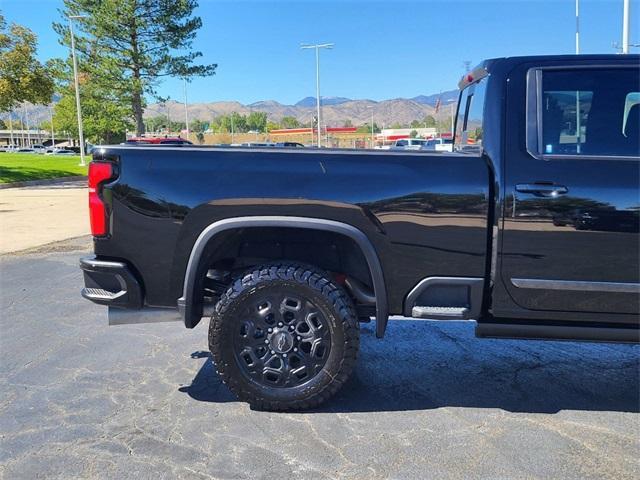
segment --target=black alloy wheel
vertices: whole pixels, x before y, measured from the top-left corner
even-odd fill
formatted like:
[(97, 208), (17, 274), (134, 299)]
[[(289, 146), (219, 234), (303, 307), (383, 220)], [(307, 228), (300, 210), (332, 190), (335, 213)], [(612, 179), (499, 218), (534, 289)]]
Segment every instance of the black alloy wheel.
[(276, 410), (309, 408), (318, 405), (335, 393), (348, 378), (355, 363), (359, 341), (358, 322), (352, 302), (344, 290), (333, 282), (325, 272), (303, 265), (284, 263), (261, 267), (247, 273), (235, 281), (219, 301), (210, 324), (209, 343), (217, 369), (223, 380), (238, 397), (258, 408)]

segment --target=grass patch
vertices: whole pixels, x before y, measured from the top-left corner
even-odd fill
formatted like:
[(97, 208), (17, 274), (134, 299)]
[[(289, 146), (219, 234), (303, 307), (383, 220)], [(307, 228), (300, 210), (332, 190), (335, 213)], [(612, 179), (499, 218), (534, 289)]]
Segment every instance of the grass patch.
[[(64, 156), (29, 154), (23, 154), (0, 152), (0, 183), (6, 183), (55, 178), (70, 176), (87, 175), (87, 167), (83, 167), (79, 166), (80, 156)], [(90, 157), (86, 158), (87, 163)]]

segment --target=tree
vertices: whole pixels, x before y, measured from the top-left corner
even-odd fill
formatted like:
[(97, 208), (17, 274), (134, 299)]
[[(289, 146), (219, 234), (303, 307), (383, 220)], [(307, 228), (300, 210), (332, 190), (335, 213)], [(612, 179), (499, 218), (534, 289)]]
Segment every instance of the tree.
[(9, 111), (19, 103), (26, 102), (37, 104), (48, 104), (51, 100), (53, 94), (54, 82), (46, 67), (39, 62), (36, 57), (37, 43), (37, 37), (31, 30), (16, 24), (11, 24), (8, 28), (4, 18), (0, 13), (0, 112)]
[(6, 122), (5, 124), (4, 120), (0, 119), (0, 129), (5, 130), (8, 128)]
[(281, 124), (283, 128), (287, 129), (298, 128), (300, 127), (300, 122), (295, 117), (291, 116), (284, 116), (281, 120)]
[(248, 116), (246, 122), (248, 130), (264, 132), (266, 127), (267, 121), (267, 114), (264, 112), (251, 112)]
[[(124, 140), (126, 131), (132, 126), (130, 111), (127, 105), (120, 103), (107, 92), (103, 91), (87, 82), (81, 90), (82, 115), (83, 119), (83, 132), (86, 140), (93, 143), (112, 143)], [(70, 132), (72, 136), (77, 138), (78, 134), (75, 95), (72, 87), (65, 88), (61, 97), (54, 107), (54, 125), (57, 130)]]
[(425, 127), (431, 128), (436, 127), (436, 121), (434, 117), (430, 115), (427, 115), (424, 120), (424, 123)]
[[(93, 82), (89, 75), (84, 74), (79, 77), (79, 86), (82, 109), (83, 131), (85, 139), (93, 143), (111, 143), (125, 139), (126, 131), (131, 128), (131, 111), (126, 101), (122, 100), (115, 92), (106, 88), (100, 82)], [(75, 93), (72, 67), (71, 63), (59, 60), (50, 63), (50, 69), (57, 82), (56, 90), (61, 96), (54, 108), (54, 125), (56, 130), (66, 131), (77, 138), (78, 132)]]
[(390, 128), (393, 129), (402, 129), (403, 127), (403, 125), (398, 122), (394, 122), (396, 123), (391, 124)]
[(414, 128), (419, 128), (421, 127), (421, 123), (417, 120), (413, 120), (410, 125), (410, 127), (416, 129)]
[(266, 131), (269, 132), (273, 130), (277, 130), (282, 128), (282, 127), (279, 123), (269, 120), (268, 119), (266, 126)]
[[(84, 61), (82, 70), (90, 75), (92, 81), (102, 85), (128, 101), (133, 115), (137, 134), (144, 133), (143, 111), (145, 106), (145, 95), (155, 96), (157, 83), (162, 76), (188, 77), (214, 75), (217, 64), (202, 65), (194, 63), (203, 54), (191, 50), (192, 43), (203, 21), (192, 13), (198, 4), (197, 0), (64, 0), (65, 8), (62, 15), (86, 15), (86, 18), (77, 19), (77, 47), (81, 60), (93, 57), (91, 62)], [(70, 38), (66, 22), (53, 24), (63, 44), (69, 44)]]
[(348, 128), (353, 127), (353, 124), (351, 120), (352, 119), (348, 119), (344, 121), (343, 126), (344, 127)]
[(419, 135), (418, 134), (417, 130), (413, 129), (414, 130), (411, 130), (410, 134), (410, 138), (415, 138)]
[[(365, 124), (358, 127), (356, 131), (358, 133), (368, 133), (370, 134), (372, 130), (371, 125), (371, 123), (365, 123)], [(373, 125), (373, 129), (374, 133), (379, 133), (382, 131), (381, 130), (378, 125), (374, 122)]]

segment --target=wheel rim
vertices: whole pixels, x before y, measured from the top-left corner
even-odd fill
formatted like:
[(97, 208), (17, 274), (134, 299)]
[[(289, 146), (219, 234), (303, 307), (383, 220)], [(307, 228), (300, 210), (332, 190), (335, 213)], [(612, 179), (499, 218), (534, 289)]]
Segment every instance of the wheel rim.
[(296, 387), (308, 382), (322, 370), (329, 355), (331, 344), (331, 333), (326, 317), (319, 307), (303, 295), (270, 293), (265, 292), (254, 297), (236, 326), (234, 334), (234, 353), (241, 370), (251, 380), (261, 385), (281, 388)]

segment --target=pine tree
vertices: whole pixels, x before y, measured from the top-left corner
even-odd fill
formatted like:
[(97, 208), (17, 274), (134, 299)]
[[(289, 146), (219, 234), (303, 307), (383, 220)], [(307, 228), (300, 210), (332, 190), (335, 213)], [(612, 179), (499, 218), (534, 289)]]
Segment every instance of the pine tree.
[[(203, 21), (192, 13), (197, 6), (197, 0), (64, 0), (65, 8), (62, 15), (87, 15), (76, 20), (77, 30), (76, 44), (79, 54), (84, 60), (83, 65), (92, 82), (97, 82), (101, 88), (108, 89), (130, 104), (137, 134), (144, 133), (143, 111), (146, 104), (144, 95), (155, 96), (158, 82), (162, 77), (170, 76), (183, 77), (205, 76), (214, 75), (217, 64), (197, 65), (196, 60), (202, 56), (201, 52), (189, 50)], [(64, 23), (54, 23), (54, 28), (59, 35), (62, 43), (68, 45), (70, 41), (68, 25)], [(86, 61), (90, 56), (93, 61)]]

